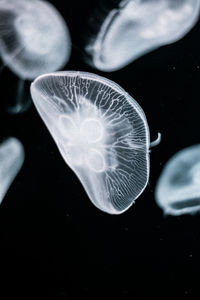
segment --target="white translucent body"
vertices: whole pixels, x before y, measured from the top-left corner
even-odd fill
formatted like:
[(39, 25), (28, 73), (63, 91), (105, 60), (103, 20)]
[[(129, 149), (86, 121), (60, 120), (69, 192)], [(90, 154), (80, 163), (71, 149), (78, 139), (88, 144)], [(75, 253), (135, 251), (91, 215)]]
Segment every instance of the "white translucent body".
[(159, 206), (163, 209), (166, 214), (175, 215), (189, 214), (193, 214), (200, 211), (200, 145), (195, 145), (182, 150), (173, 156), (167, 163), (164, 167), (156, 186), (155, 195), (156, 201)]
[(24, 161), (24, 150), (22, 145), (20, 141), (15, 138), (9, 138), (1, 144), (0, 145), (0, 203), (1, 203), (5, 195), (11, 184), (21, 168)]
[(76, 174), (83, 185), (91, 201), (100, 209), (111, 214), (118, 214), (128, 209), (143, 191), (148, 181), (149, 173), (149, 131), (146, 119), (142, 110), (135, 100), (116, 84), (113, 82), (97, 75), (83, 72), (66, 71), (43, 75), (36, 79), (31, 86), (31, 92), (33, 100), (42, 118), (53, 137), (65, 161)]
[(71, 44), (69, 32), (64, 20), (58, 12), (49, 2), (37, 0), (32, 1), (24, 0), (0, 0), (0, 53), (5, 64), (7, 66), (20, 77), (24, 79), (33, 79), (42, 73), (51, 72), (59, 69), (65, 65), (69, 58), (71, 50)]
[(174, 42), (182, 38), (194, 25), (197, 21), (199, 15), (200, 5), (200, 0), (122, 0), (119, 5), (119, 8), (111, 10), (104, 21), (96, 37), (91, 39), (90, 43), (86, 47), (86, 52), (92, 57), (91, 64), (98, 69), (106, 71), (113, 71), (122, 68), (144, 54), (160, 46)]

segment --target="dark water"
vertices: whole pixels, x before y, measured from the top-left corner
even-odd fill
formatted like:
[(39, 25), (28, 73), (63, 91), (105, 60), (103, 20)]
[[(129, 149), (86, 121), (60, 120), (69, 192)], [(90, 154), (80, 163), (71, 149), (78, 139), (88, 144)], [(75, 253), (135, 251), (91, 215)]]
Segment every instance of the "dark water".
[[(111, 73), (105, 73), (97, 71), (84, 64), (81, 59), (81, 30), (87, 21), (88, 15), (97, 2), (93, 0), (59, 1), (51, 1), (66, 19), (72, 36), (73, 48), (71, 59), (64, 69), (87, 71), (102, 75), (116, 82), (136, 99), (146, 113), (152, 140), (157, 137), (157, 132), (162, 132), (162, 143), (151, 151), (151, 173), (149, 183), (145, 191), (131, 208), (122, 215), (112, 216), (99, 211), (89, 200), (77, 178), (64, 162), (60, 155), (54, 142), (33, 106), (26, 113), (19, 115), (10, 115), (2, 109), (0, 113), (0, 139), (10, 135), (19, 138), (25, 147), (26, 155), (24, 166), (3, 201), (0, 210), (0, 299), (84, 299), (108, 299), (112, 297), (118, 299), (161, 299), (177, 297), (177, 299), (199, 299), (200, 295), (199, 283), (200, 273), (200, 216), (166, 217), (156, 205), (154, 199), (154, 190), (156, 182), (164, 163), (178, 150), (200, 142), (200, 22), (196, 25), (190, 33), (179, 42), (159, 49), (139, 59), (122, 70)], [(6, 101), (8, 91), (14, 88), (15, 78), (6, 69), (0, 82), (3, 93), (2, 103)]]

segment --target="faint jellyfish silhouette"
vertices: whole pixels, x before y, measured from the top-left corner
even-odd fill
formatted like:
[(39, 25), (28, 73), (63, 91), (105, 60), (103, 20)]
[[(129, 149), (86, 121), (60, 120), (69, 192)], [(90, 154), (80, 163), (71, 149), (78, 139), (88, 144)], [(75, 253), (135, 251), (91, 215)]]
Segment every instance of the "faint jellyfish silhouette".
[(24, 149), (21, 143), (18, 139), (11, 137), (4, 141), (0, 146), (0, 203), (1, 203), (6, 193), (14, 179), (20, 170), (24, 161)]
[[(36, 0), (32, 1), (22, 0), (0, 0), (0, 55), (5, 66), (9, 67), (21, 80), (19, 91), (23, 90), (24, 80), (32, 80), (43, 73), (56, 71), (64, 66), (69, 59), (71, 51), (71, 41), (69, 32), (65, 21), (53, 5), (45, 1)], [(17, 105), (24, 97), (21, 92), (16, 98)], [(20, 109), (18, 105), (18, 110)]]
[(31, 92), (34, 104), (54, 139), (65, 161), (75, 173), (81, 182), (93, 204), (101, 210), (111, 214), (120, 214), (129, 208), (144, 190), (147, 184), (149, 176), (149, 148), (151, 145), (149, 142), (149, 130), (145, 114), (137, 102), (126, 92), (118, 85), (112, 81), (94, 74), (83, 72), (67, 71), (42, 75), (35, 80), (31, 86)]
[(176, 216), (184, 214), (192, 214), (200, 212), (200, 145), (194, 145), (180, 151), (173, 156), (167, 163), (164, 167), (158, 180), (155, 191), (155, 198), (157, 203), (163, 210), (167, 214)]
[(84, 48), (86, 53), (85, 59), (89, 64), (98, 69), (105, 71), (115, 71), (127, 65), (146, 53), (159, 47), (176, 41), (182, 38), (194, 25), (198, 21), (200, 6), (200, 0), (112, 0), (101, 0), (99, 7), (93, 13), (90, 19), (86, 34), (85, 44)]

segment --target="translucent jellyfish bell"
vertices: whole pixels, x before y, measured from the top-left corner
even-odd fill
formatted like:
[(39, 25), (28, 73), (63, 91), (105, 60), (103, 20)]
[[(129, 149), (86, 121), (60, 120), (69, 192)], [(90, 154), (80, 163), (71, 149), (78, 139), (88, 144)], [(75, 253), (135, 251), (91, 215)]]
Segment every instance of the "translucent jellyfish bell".
[(1, 203), (5, 195), (11, 184), (21, 168), (24, 161), (24, 149), (21, 143), (18, 139), (11, 137), (13, 138), (9, 138), (0, 145), (0, 203)]
[(49, 2), (37, 0), (32, 1), (22, 0), (0, 0), (0, 52), (3, 62), (7, 66), (22, 79), (27, 79), (31, 80), (35, 78), (39, 75), (48, 72), (52, 72), (59, 69), (65, 65), (69, 58), (71, 50), (71, 45), (69, 32), (64, 20), (58, 12)]
[(200, 211), (200, 145), (195, 145), (182, 150), (173, 156), (167, 163), (164, 167), (156, 185), (155, 196), (157, 204), (163, 209), (166, 214), (175, 215), (189, 214), (193, 214)]
[(200, 0), (107, 0), (101, 1), (99, 7), (92, 15), (89, 21), (89, 27), (86, 36), (86, 43), (85, 50), (87, 55), (85, 60), (94, 67), (104, 71), (114, 71), (123, 67), (146, 53), (163, 45), (174, 42), (182, 38), (194, 25), (198, 19), (200, 7)]
[(136, 101), (118, 85), (112, 81), (94, 74), (82, 72), (68, 71), (42, 75), (33, 82), (31, 86), (31, 92), (34, 103), (38, 111), (54, 139), (65, 161), (76, 174), (83, 185), (91, 201), (100, 209), (111, 214), (118, 214), (128, 209), (144, 190), (148, 181), (149, 175), (149, 130), (145, 115), (143, 111)]

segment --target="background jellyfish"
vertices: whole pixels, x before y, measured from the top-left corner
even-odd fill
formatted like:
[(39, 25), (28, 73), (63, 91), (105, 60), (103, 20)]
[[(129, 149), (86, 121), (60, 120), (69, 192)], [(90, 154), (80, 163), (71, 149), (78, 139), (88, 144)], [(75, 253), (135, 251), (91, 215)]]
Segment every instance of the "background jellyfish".
[(94, 67), (104, 71), (114, 71), (120, 69), (144, 54), (160, 46), (174, 42), (180, 39), (193, 27), (197, 20), (199, 15), (200, 4), (200, 0), (120, 0), (114, 1), (110, 0), (100, 1), (99, 9), (98, 7), (89, 20), (89, 27), (86, 33), (86, 44), (85, 42), (86, 61)]
[(90, 199), (96, 207), (110, 214), (118, 214), (128, 209), (143, 191), (148, 181), (149, 175), (149, 130), (145, 115), (141, 108), (134, 99), (119, 86), (115, 83), (105, 78), (90, 73), (70, 71), (42, 75), (31, 84), (31, 92), (34, 103), (43, 120), (53, 137), (65, 161), (76, 174), (83, 185)]
[[(48, 72), (52, 72), (59, 69), (65, 65), (69, 59), (71, 48), (71, 44), (69, 32), (66, 24), (62, 17), (59, 13), (49, 2), (36, 0), (32, 1), (22, 0), (0, 0), (0, 54), (4, 65), (9, 67), (17, 76), (24, 80), (32, 80), (41, 74)], [(18, 102), (23, 98), (22, 95), (17, 97), (16, 101)]]
[(36, 0), (32, 1), (22, 0), (0, 0), (0, 52), (5, 65), (8, 67), (21, 78), (31, 80), (43, 73), (54, 71), (64, 66), (69, 58), (71, 47), (69, 32), (65, 22), (57, 11), (49, 2)]
[(18, 173), (21, 168), (24, 161), (24, 149), (21, 143), (18, 139), (11, 137), (4, 141), (0, 146), (0, 203), (1, 203), (4, 197), (12, 182)]
[(156, 187), (155, 194), (156, 202), (164, 211), (167, 214), (173, 215), (192, 214), (200, 211), (200, 145), (195, 145), (182, 150), (176, 154), (168, 161), (163, 170), (158, 180)]

